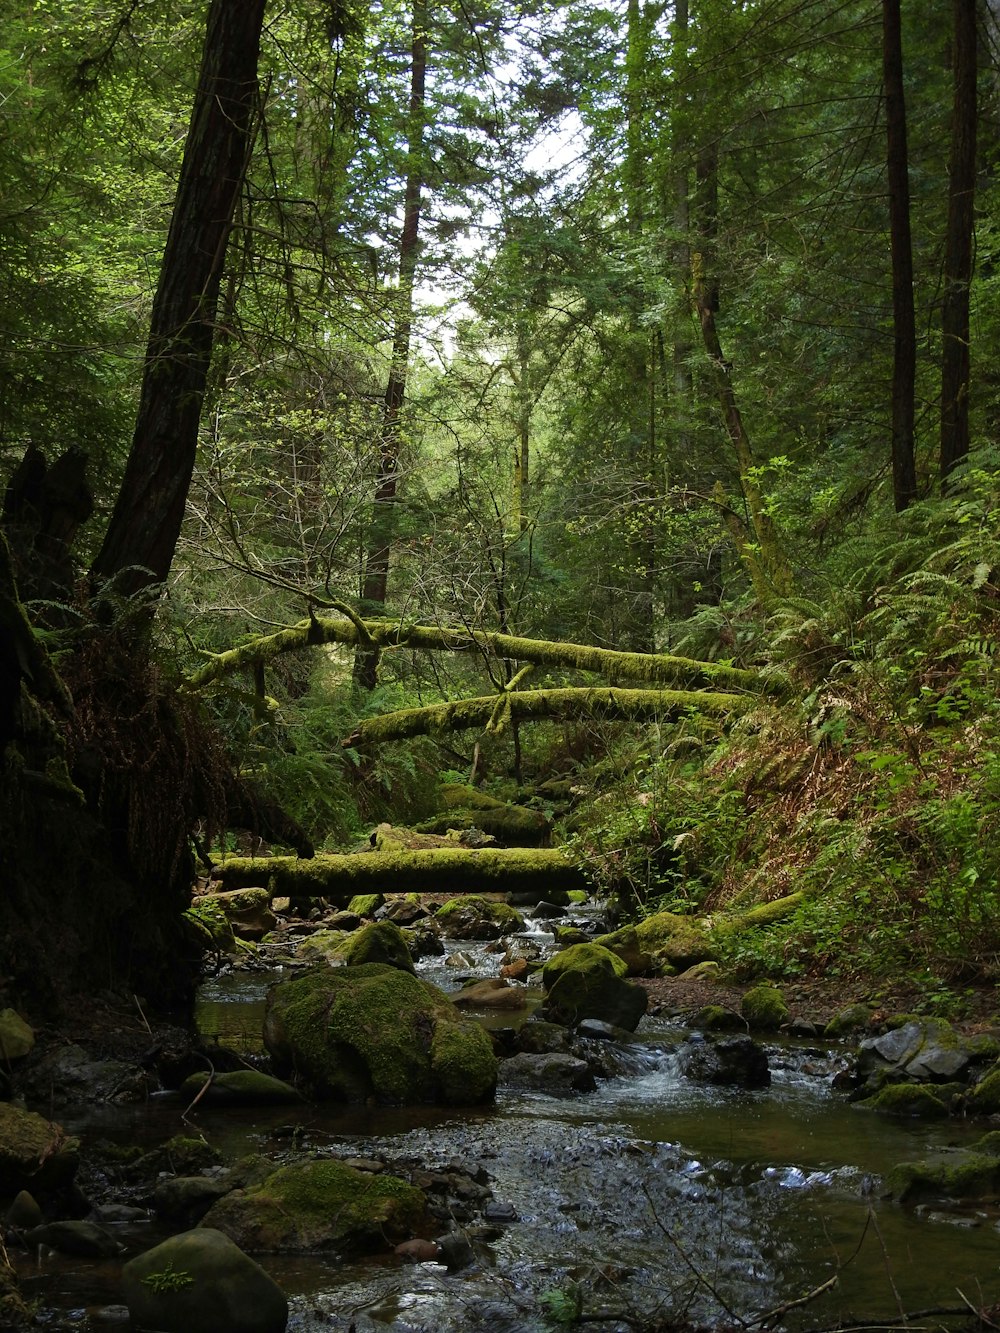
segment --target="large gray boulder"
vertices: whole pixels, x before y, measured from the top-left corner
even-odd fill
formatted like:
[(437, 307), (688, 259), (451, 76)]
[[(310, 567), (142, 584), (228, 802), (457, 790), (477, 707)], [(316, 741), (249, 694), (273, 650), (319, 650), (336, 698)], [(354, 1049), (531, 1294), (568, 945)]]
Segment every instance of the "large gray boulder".
[(289, 1313), (286, 1296), (267, 1273), (226, 1236), (208, 1227), (178, 1234), (127, 1263), (122, 1272), (123, 1293), (134, 1327), (164, 1333), (284, 1333)]

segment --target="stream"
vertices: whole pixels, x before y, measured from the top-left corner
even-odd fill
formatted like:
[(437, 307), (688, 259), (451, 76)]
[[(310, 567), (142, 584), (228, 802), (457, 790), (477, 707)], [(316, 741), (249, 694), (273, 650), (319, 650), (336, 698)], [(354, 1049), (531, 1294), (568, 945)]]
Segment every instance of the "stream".
[[(451, 1161), (484, 1168), (501, 1214), (488, 1240), (477, 1240), (473, 1265), (456, 1272), (434, 1263), (403, 1265), (393, 1256), (343, 1264), (329, 1256), (257, 1256), (290, 1297), (292, 1333), (320, 1330), (530, 1333), (547, 1327), (544, 1310), (582, 1290), (585, 1308), (671, 1326), (684, 1320), (732, 1326), (795, 1301), (835, 1277), (830, 1289), (776, 1321), (788, 1328), (816, 1328), (859, 1316), (882, 1319), (931, 1306), (992, 1303), (1000, 1297), (1000, 1213), (990, 1205), (951, 1211), (906, 1209), (881, 1199), (883, 1174), (893, 1163), (965, 1146), (983, 1134), (983, 1124), (904, 1122), (853, 1107), (830, 1086), (847, 1053), (835, 1043), (784, 1041), (767, 1044), (773, 1085), (756, 1093), (693, 1084), (679, 1072), (676, 1048), (688, 1032), (670, 1017), (645, 1017), (631, 1042), (614, 1050), (615, 1075), (598, 1081), (598, 1090), (568, 1099), (500, 1088), (494, 1106), (471, 1109), (310, 1106), (292, 1120), (288, 1108), (194, 1110), (189, 1121), (228, 1159), (249, 1153), (281, 1154), (294, 1136), (297, 1146), (355, 1156), (376, 1155), (444, 1168)], [(93, 1329), (107, 1327), (119, 1296), (119, 1264), (52, 1255), (20, 1264), (23, 1289), (51, 1316)], [(266, 988), (288, 971), (279, 968), (216, 977), (202, 986), (197, 1018), (202, 1032), (238, 1049), (258, 1051)], [(66, 1129), (85, 1138), (151, 1146), (185, 1129), (178, 1096), (162, 1094), (141, 1105), (87, 1107), (59, 1116)], [(119, 1229), (131, 1254), (156, 1243), (167, 1233), (152, 1220)], [(418, 973), (452, 991), (457, 973), (435, 957), (418, 963)], [(450, 945), (473, 958), (462, 975), (495, 973), (496, 961), (465, 941)], [(625, 1330), (630, 1324), (619, 1316), (598, 1327)], [(482, 1021), (510, 1026), (508, 1013)]]

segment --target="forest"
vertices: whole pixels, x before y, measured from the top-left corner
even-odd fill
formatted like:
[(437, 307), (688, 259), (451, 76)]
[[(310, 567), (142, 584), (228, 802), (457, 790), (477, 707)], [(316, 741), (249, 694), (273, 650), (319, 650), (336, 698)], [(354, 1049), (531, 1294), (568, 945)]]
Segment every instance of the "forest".
[[(281, 1095), (376, 1106), (482, 1107), (515, 1064), (555, 1056), (584, 1066), (572, 1093), (653, 1069), (621, 1041), (682, 996), (765, 1070), (705, 1074), (725, 1039), (640, 1057), (711, 1085), (770, 1086), (766, 1060), (747, 1031), (821, 1040), (869, 1034), (849, 1057), (812, 1051), (778, 1057), (777, 1080), (821, 1080), (886, 1116), (897, 1129), (834, 1131), (833, 1159), (869, 1173), (850, 1188), (868, 1211), (825, 1219), (811, 1244), (847, 1250), (876, 1235), (886, 1270), (913, 1217), (867, 1202), (885, 1156), (888, 1200), (996, 1209), (1000, 1152), (984, 1138), (956, 1166), (923, 1175), (891, 1133), (937, 1116), (957, 1126), (1000, 1113), (1000, 0), (0, 0), (0, 1019), (83, 1042), (110, 1034), (188, 1089), (198, 986), (211, 970), (260, 967), (256, 946), (221, 945), (200, 898), (218, 887), (286, 903), (296, 932), (325, 926), (339, 908), (361, 913), (351, 930), (381, 932), (375, 961), (339, 938), (323, 962), (268, 994), (269, 1074), (299, 1079)], [(632, 1224), (601, 1132), (571, 1120), (551, 1132), (593, 1177), (563, 1214), (582, 1217), (598, 1196), (613, 1241), (580, 1225), (597, 1267), (544, 1264), (523, 1280), (531, 1315), (509, 1327), (802, 1328), (788, 1314), (829, 1293), (848, 1262), (820, 1274), (788, 1257), (802, 1239), (793, 1221), (767, 1291), (740, 1284), (770, 1264), (774, 1216), (730, 1149), (726, 1099), (691, 1114), (736, 1165), (711, 1180), (672, 1158), (672, 1123), (641, 1140), (658, 1165), (635, 1191), (662, 1253), (605, 1263)], [(553, 926), (556, 954), (503, 957), (546, 998), (528, 1038), (484, 1034), (454, 1011), (475, 1001), (428, 998), (418, 1034), (431, 1065), (331, 1071), (289, 1054), (313, 987), (393, 972), (386, 986), (411, 987), (419, 932), (359, 924), (391, 892), (448, 931), (458, 910), (525, 925), (513, 907), (426, 900), (483, 891), (599, 909), (604, 934)], [(396, 1183), (393, 1208), (412, 1187), (411, 1219), (379, 1222), (444, 1262), (468, 1211), (475, 1246), (517, 1217), (461, 1135), (451, 1156)], [(22, 1185), (8, 1160), (16, 1098), (59, 1109), (44, 1061), (12, 1047), (0, 1023), (0, 1204)], [(586, 1014), (560, 971), (574, 947), (596, 949), (624, 1008)], [(60, 1191), (1, 1234), (51, 1241), (85, 1203)], [(549, 1123), (473, 1122), (537, 1185), (532, 1136)], [(280, 1170), (203, 1200), (238, 1239), (237, 1198), (318, 1166), (285, 1156)], [(828, 1186), (768, 1140), (763, 1189)], [(474, 1200), (434, 1242), (417, 1222), (435, 1189)], [(325, 1197), (395, 1165), (322, 1161)], [(28, 1326), (0, 1238), (0, 1328)], [(122, 1155), (79, 1175), (116, 1183), (116, 1204), (136, 1186)], [(24, 1180), (52, 1176), (67, 1151), (58, 1124)], [(616, 1055), (565, 1035), (585, 1020), (614, 1029)], [(497, 1328), (487, 1290), (480, 1318), (446, 1309), (439, 1328)], [(195, 1282), (171, 1260), (134, 1302)], [(286, 1297), (267, 1288), (259, 1330), (285, 1329)], [(347, 1026), (367, 1030), (389, 1002), (369, 996)], [(994, 1328), (988, 1290), (959, 1310)], [(679, 1231), (675, 1199), (711, 1200)], [(711, 1219), (729, 1204), (745, 1253)], [(269, 1233), (244, 1249), (299, 1252)]]
[(782, 977), (829, 969), (908, 978), (945, 1011), (995, 976), (998, 766), (995, 688), (997, 429), (993, 247), (998, 76), (996, 14), (991, 6), (789, 0), (429, 6), (306, 2), (283, 9), (217, 0), (210, 5), (39, 5), (6, 13), (2, 62), (0, 457), (4, 488), (0, 663), (5, 983), (46, 1003), (95, 983), (143, 987), (161, 1003), (184, 995), (173, 932), (200, 857), (252, 835), (279, 849), (345, 848), (377, 822), (427, 818), (441, 782), (472, 779), (503, 801), (529, 798), (547, 779), (567, 779), (581, 793), (562, 842), (592, 882), (640, 912), (657, 903), (690, 913), (802, 893), (796, 912), (730, 965)]

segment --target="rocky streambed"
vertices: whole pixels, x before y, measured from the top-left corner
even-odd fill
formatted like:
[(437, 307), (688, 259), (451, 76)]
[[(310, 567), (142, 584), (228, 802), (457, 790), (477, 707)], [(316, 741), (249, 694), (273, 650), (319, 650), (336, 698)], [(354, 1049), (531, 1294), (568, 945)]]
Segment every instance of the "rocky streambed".
[[(1000, 1295), (998, 1180), (967, 1188), (944, 1180), (991, 1127), (983, 1114), (949, 1114), (944, 1097), (969, 1098), (989, 1064), (969, 1077), (944, 1029), (918, 1021), (833, 1041), (817, 1034), (759, 1033), (752, 1044), (765, 1058), (767, 1078), (755, 1081), (745, 1060), (746, 1030), (721, 1033), (693, 1028), (691, 1013), (648, 1012), (631, 1034), (590, 1021), (555, 1034), (534, 1015), (543, 991), (529, 983), (517, 1009), (464, 1010), (488, 1027), (502, 1056), (496, 1100), (478, 1105), (392, 1107), (311, 1102), (247, 1106), (141, 1089), (141, 1062), (78, 1061), (76, 1084), (51, 1072), (46, 1106), (44, 1061), (37, 1062), (29, 1100), (82, 1143), (74, 1205), (115, 1242), (105, 1254), (74, 1252), (39, 1233), (24, 1247), (9, 1239), (8, 1250), (43, 1327), (90, 1329), (129, 1325), (122, 1303), (122, 1263), (205, 1215), (203, 1205), (273, 1174), (337, 1162), (362, 1180), (393, 1179), (422, 1192), (429, 1212), (420, 1235), (437, 1243), (421, 1250), (386, 1223), (381, 1241), (359, 1254), (349, 1243), (254, 1256), (289, 1298), (291, 1330), (539, 1330), (584, 1311), (610, 1329), (759, 1321), (816, 1328), (852, 1317), (888, 1318), (929, 1306), (989, 1305)], [(226, 970), (203, 986), (198, 1018), (209, 1051), (238, 1048), (247, 1064), (257, 1064), (268, 986), (299, 971), (300, 951), (287, 941), (261, 950), (252, 970)], [(552, 951), (551, 923), (541, 919), (497, 941), (442, 938), (440, 951), (419, 958), (416, 971), (452, 993), (465, 981), (495, 977), (502, 959)], [(894, 1081), (889, 1058), (937, 1066), (923, 1086), (943, 1110), (880, 1111), (848, 1099)], [(901, 1164), (927, 1158), (940, 1166), (942, 1184), (904, 1204), (889, 1196)], [(519, 1076), (514, 1062), (527, 1053), (576, 1061), (590, 1074), (576, 1086), (555, 1067)], [(728, 1044), (737, 1054), (737, 1074), (713, 1080)]]

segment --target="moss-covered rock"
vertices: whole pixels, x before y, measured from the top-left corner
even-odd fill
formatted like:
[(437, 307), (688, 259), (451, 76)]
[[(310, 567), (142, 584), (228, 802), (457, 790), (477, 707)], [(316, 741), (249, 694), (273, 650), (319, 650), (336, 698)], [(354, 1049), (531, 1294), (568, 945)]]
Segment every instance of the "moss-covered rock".
[(626, 965), (628, 976), (645, 975), (655, 967), (653, 955), (640, 942), (637, 930), (634, 926), (628, 925), (608, 934), (595, 937), (594, 942), (617, 955)]
[(407, 942), (399, 926), (392, 921), (387, 920), (368, 924), (349, 936), (344, 943), (342, 953), (345, 963), (349, 966), (357, 966), (369, 963), (381, 963), (404, 971), (415, 972), (414, 965)]
[(681, 974), (684, 981), (715, 982), (720, 980), (722, 972), (720, 964), (713, 960), (706, 960), (689, 967), (685, 968)]
[(239, 953), (238, 946), (231, 923), (216, 900), (219, 895), (213, 895), (199, 899), (182, 914), (189, 936), (198, 947), (207, 952), (233, 954)]
[(577, 906), (584, 904), (589, 901), (590, 894), (585, 889), (574, 889), (567, 892), (568, 903)]
[(79, 1141), (66, 1135), (59, 1125), (9, 1103), (0, 1103), (0, 1197), (15, 1195), (24, 1188), (34, 1193), (56, 1188), (67, 1183), (75, 1173), (79, 1158)]
[(525, 921), (521, 914), (507, 903), (492, 901), (480, 895), (464, 895), (455, 898), (444, 904), (437, 911), (435, 919), (445, 934), (453, 938), (466, 939), (492, 939), (525, 929)]
[[(461, 1083), (463, 1103), (481, 1102), (493, 1095), (497, 1067), (488, 1036), (477, 1024), (460, 1018), (446, 993), (407, 972), (375, 962), (338, 969), (322, 968), (277, 984), (269, 993), (263, 1038), (280, 1072), (291, 1071), (319, 1097), (355, 1101), (371, 1098), (394, 1103), (449, 1101), (453, 1089)], [(447, 1052), (447, 1068), (438, 1069), (435, 1052)], [(437, 1035), (441, 1025), (451, 1025), (455, 1030)], [(465, 1072), (458, 1073), (463, 1059)]]
[(238, 1248), (230, 1238), (213, 1229), (202, 1227), (171, 1237), (125, 1264), (122, 1275), (123, 1295), (129, 1309), (133, 1328), (156, 1328), (164, 1333), (283, 1333), (288, 1319), (288, 1305), (284, 1294), (265, 1271)]
[(371, 893), (367, 894), (357, 894), (350, 901), (347, 908), (348, 911), (362, 918), (371, 918), (385, 903), (385, 896), (380, 893)]
[(34, 1048), (35, 1038), (33, 1030), (15, 1010), (9, 1007), (0, 1010), (0, 1060), (7, 1062), (20, 1059), (27, 1055)]
[(889, 1171), (886, 1180), (890, 1196), (901, 1202), (914, 1204), (941, 1199), (991, 1201), (1000, 1197), (1000, 1157), (974, 1152), (961, 1152), (941, 1159), (899, 1163)]
[(706, 960), (717, 961), (717, 951), (709, 933), (706, 923), (697, 918), (668, 912), (652, 914), (635, 925), (636, 934), (640, 947), (652, 957), (656, 965), (668, 964), (680, 971)]
[(766, 983), (762, 983), (748, 990), (741, 999), (740, 1011), (750, 1029), (757, 1031), (775, 1031), (789, 1018), (789, 1010), (782, 993), (778, 988)]
[(542, 811), (508, 803), (478, 789), (464, 784), (444, 784), (439, 790), (439, 813), (418, 825), (420, 832), (442, 834), (454, 829), (462, 830), (475, 827), (510, 847), (537, 847), (547, 844), (551, 831), (551, 822)]
[(982, 1115), (992, 1115), (1000, 1112), (1000, 1064), (989, 1071), (984, 1078), (969, 1090), (966, 1097), (966, 1107), (971, 1114)]
[(576, 944), (586, 943), (591, 939), (584, 931), (574, 926), (556, 924), (553, 929), (554, 939), (561, 949)]
[(864, 1003), (857, 1003), (846, 1007), (837, 1013), (825, 1026), (823, 1036), (829, 1039), (836, 1039), (862, 1031), (867, 1030), (870, 1024), (873, 1011), (870, 1006)]
[(709, 1005), (702, 1008), (692, 1015), (689, 1025), (694, 1029), (704, 1031), (746, 1031), (747, 1023), (741, 1014), (719, 1005)]
[(280, 1168), (258, 1186), (232, 1192), (213, 1206), (203, 1223), (224, 1233), (249, 1252), (309, 1252), (333, 1250), (342, 1255), (370, 1254), (388, 1250), (400, 1241), (425, 1233), (429, 1224), (423, 1191), (390, 1174), (362, 1172), (334, 1159), (320, 1159)]
[(648, 996), (644, 989), (626, 980), (627, 966), (617, 955), (596, 943), (574, 945), (558, 953), (546, 963), (542, 971), (543, 984), (547, 993), (542, 1012), (547, 1020), (572, 1026), (587, 1018), (594, 1018), (629, 1031), (636, 1028), (648, 1005)]
[(237, 1106), (274, 1105), (301, 1103), (302, 1098), (297, 1089), (282, 1081), (258, 1070), (243, 1069), (212, 1075), (207, 1072), (194, 1073), (185, 1080), (180, 1090), (182, 1096), (192, 1100), (209, 1084), (201, 1099), (205, 1104)]
[(976, 1153), (1000, 1158), (1000, 1130), (993, 1130), (984, 1135), (972, 1145), (970, 1151)]
[(352, 932), (330, 929), (321, 929), (302, 939), (297, 951), (297, 956), (301, 960), (317, 963), (323, 961), (338, 966), (343, 963), (345, 946)]
[(258, 941), (276, 927), (277, 921), (270, 905), (271, 899), (270, 891), (264, 887), (246, 887), (203, 896), (196, 899), (193, 906), (196, 911), (203, 911), (207, 908), (217, 907), (229, 921), (236, 937)]
[(935, 1119), (947, 1117), (949, 1113), (948, 1105), (928, 1087), (921, 1084), (896, 1083), (886, 1085), (872, 1097), (857, 1103), (880, 1113), (908, 1118)]

